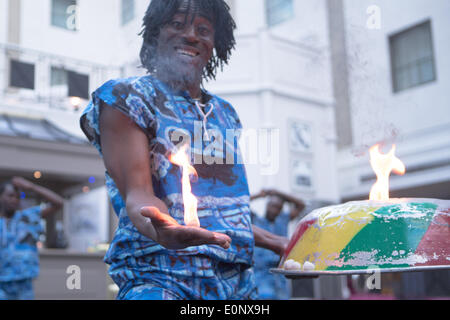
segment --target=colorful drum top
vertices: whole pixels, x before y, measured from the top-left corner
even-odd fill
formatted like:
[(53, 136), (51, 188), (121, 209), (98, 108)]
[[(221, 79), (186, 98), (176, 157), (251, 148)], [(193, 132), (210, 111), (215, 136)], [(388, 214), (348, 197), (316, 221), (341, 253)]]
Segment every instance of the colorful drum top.
[(290, 241), (279, 267), (285, 270), (312, 271), (338, 271), (357, 270), (373, 268), (408, 268), (426, 266), (450, 266), (450, 201), (446, 200), (426, 199), (391, 199), (387, 202), (369, 201), (350, 202), (345, 204), (322, 208), (312, 212), (300, 221)]

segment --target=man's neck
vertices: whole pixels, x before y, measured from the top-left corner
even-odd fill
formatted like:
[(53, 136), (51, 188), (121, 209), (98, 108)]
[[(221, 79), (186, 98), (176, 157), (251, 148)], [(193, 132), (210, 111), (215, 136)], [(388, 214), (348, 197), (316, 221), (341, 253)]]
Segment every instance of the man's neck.
[(190, 81), (188, 81), (181, 79), (175, 79), (167, 78), (166, 74), (165, 73), (161, 74), (157, 74), (156, 77), (160, 80), (166, 83), (173, 89), (177, 91), (187, 91), (192, 99), (202, 99), (201, 82), (201, 78), (196, 80), (190, 79)]
[(189, 94), (192, 99), (197, 100), (201, 102), (202, 102), (203, 98), (202, 96), (202, 92), (199, 86), (197, 87), (189, 88), (186, 90)]

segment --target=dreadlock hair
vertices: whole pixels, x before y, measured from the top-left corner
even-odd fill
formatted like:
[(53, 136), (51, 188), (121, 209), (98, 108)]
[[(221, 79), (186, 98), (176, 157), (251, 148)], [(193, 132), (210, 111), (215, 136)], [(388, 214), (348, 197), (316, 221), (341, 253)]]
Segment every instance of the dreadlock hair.
[[(223, 69), (224, 64), (228, 64), (232, 50), (235, 46), (234, 29), (236, 29), (236, 25), (230, 13), (230, 8), (224, 0), (188, 0), (188, 8), (193, 8), (198, 12), (206, 14), (210, 16), (215, 30), (215, 51), (203, 71), (203, 79), (215, 79), (217, 72), (217, 68)], [(152, 0), (147, 10), (143, 20), (143, 30), (138, 34), (143, 36), (143, 45), (140, 52), (140, 58), (142, 66), (151, 74), (155, 73), (156, 69), (156, 49), (161, 28), (170, 22), (184, 0)]]

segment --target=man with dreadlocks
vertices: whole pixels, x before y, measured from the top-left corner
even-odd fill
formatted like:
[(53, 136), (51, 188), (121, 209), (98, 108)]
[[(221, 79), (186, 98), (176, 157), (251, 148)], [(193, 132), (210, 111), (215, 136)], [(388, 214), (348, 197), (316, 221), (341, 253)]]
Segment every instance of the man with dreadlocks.
[[(41, 218), (45, 218), (55, 213), (63, 207), (64, 199), (52, 191), (42, 186), (39, 186), (21, 177), (14, 177), (10, 180), (0, 184), (0, 300), (34, 300), (33, 281), (39, 274), (39, 256), (37, 246), (40, 234), (42, 233)], [(27, 208), (23, 208), (21, 202), (21, 192), (32, 192), (50, 204), (44, 206), (35, 206)]]
[[(228, 162), (230, 153), (233, 159), (239, 158), (239, 150), (235, 139), (225, 142), (217, 137), (225, 137), (227, 130), (240, 131), (241, 123), (233, 107), (227, 102), (203, 89), (203, 80), (214, 79), (218, 68), (228, 63), (235, 42), (233, 32), (236, 26), (224, 0), (152, 0), (146, 13), (143, 25), (143, 46), (140, 54), (142, 65), (149, 71), (147, 76), (109, 81), (93, 93), (92, 100), (81, 117), (81, 126), (87, 137), (99, 151), (105, 163), (107, 188), (114, 208), (119, 217), (119, 225), (104, 261), (111, 265), (109, 273), (120, 289), (117, 299), (255, 299), (257, 295), (251, 266), (254, 245), (262, 246), (281, 254), (286, 244), (284, 239), (252, 226), (249, 205), (249, 193), (245, 170), (240, 161)], [(214, 143), (214, 161), (193, 161), (199, 179), (192, 183), (192, 191), (198, 200), (198, 212), (201, 228), (184, 225), (180, 168), (170, 163), (169, 158), (181, 145), (180, 139), (184, 142), (194, 140), (194, 147), (189, 149), (195, 160), (199, 160)], [(227, 153), (226, 160), (223, 152), (217, 144), (226, 144)]]

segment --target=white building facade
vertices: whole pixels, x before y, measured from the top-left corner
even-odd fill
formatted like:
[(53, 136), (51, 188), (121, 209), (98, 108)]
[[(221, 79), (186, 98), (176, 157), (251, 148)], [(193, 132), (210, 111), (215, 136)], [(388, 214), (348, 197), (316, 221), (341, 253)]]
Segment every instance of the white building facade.
[(384, 145), (383, 152), (388, 152), (392, 144), (396, 144), (398, 157), (406, 164), (406, 174), (402, 176), (391, 175), (391, 193), (393, 197), (422, 197), (450, 199), (450, 62), (448, 58), (450, 54), (450, 2), (443, 0), (429, 2), (418, 0), (408, 1), (404, 0), (394, 1), (344, 0), (343, 4), (348, 80), (348, 106), (338, 104), (337, 109), (349, 114), (349, 118), (337, 122), (338, 131), (352, 137), (339, 149), (338, 166), (338, 185), (342, 200), (367, 198), (371, 187), (374, 182), (374, 175), (369, 163), (368, 149), (379, 142)]
[[(333, 98), (326, 1), (271, 1), (249, 0), (245, 1), (229, 1), (238, 26), (236, 33), (237, 46), (230, 63), (216, 81), (204, 85), (208, 90), (230, 101), (238, 111), (245, 128), (260, 132), (258, 140), (248, 140), (249, 150), (257, 150), (259, 156), (248, 159), (248, 177), (252, 194), (263, 188), (276, 188), (296, 195), (306, 200), (318, 199), (334, 203), (340, 197), (337, 193)], [(8, 12), (9, 16), (2, 20), (3, 65), (1, 107), (5, 112), (12, 109), (27, 114), (42, 114), (68, 131), (82, 137), (78, 124), (79, 115), (88, 100), (75, 100), (78, 112), (74, 111), (74, 100), (67, 98), (68, 83), (57, 79), (61, 69), (67, 72), (75, 71), (89, 80), (89, 93), (110, 78), (143, 74), (143, 70), (137, 68), (139, 61), (138, 56), (142, 40), (138, 35), (149, 0), (92, 0), (1, 0), (2, 13)], [(8, 61), (18, 48), (20, 60), (35, 65), (35, 90), (11, 88), (8, 84)], [(265, 133), (274, 141), (255, 149), (255, 143), (266, 144)], [(65, 6), (67, 15), (61, 14), (59, 6)], [(76, 5), (76, 12), (70, 10), (71, 5)], [(20, 20), (11, 20), (14, 15)], [(65, 17), (65, 26), (60, 22)]]
[[(238, 27), (236, 34), (237, 45), (230, 64), (218, 78), (216, 82), (207, 85), (208, 89), (230, 101), (236, 109), (245, 128), (261, 131), (258, 152), (256, 166), (253, 159), (247, 159), (250, 164), (247, 168), (251, 192), (254, 193), (263, 188), (275, 188), (293, 194), (306, 200), (320, 200), (333, 202), (338, 200), (335, 165), (335, 141), (333, 97), (326, 1), (291, 1), (290, 14), (283, 15), (283, 10), (279, 8), (282, 22), (270, 26), (271, 20), (278, 21), (277, 16), (269, 18), (278, 11), (269, 12), (267, 7), (272, 1), (249, 0), (250, 1), (235, 1), (231, 3)], [(266, 155), (264, 131), (275, 134), (270, 160)], [(283, 1), (273, 1), (281, 6)], [(284, 6), (289, 6), (289, 1), (284, 1)]]
[[(273, 1), (251, 0), (243, 1), (229, 0), (229, 4), (237, 25), (235, 35), (237, 44), (229, 65), (224, 67), (223, 73), (219, 73), (216, 81), (205, 83), (205, 88), (231, 102), (236, 109), (246, 130), (252, 131), (243, 142), (243, 153), (249, 155), (246, 159), (248, 176), (251, 192), (255, 193), (264, 188), (276, 188), (296, 195), (308, 201), (318, 199), (329, 202), (338, 201), (335, 165), (335, 140), (333, 98), (326, 1)], [(135, 68), (139, 64), (138, 55), (143, 40), (135, 35), (141, 30), (142, 18), (148, 4), (147, 0), (135, 2), (135, 17), (120, 28), (119, 47), (128, 49), (122, 51), (120, 60), (126, 75), (132, 75), (143, 71)], [(253, 132), (258, 132), (258, 139), (254, 140)], [(264, 208), (257, 205), (259, 212)]]
[[(446, 0), (433, 0), (432, 4), (422, 0), (228, 0), (238, 27), (235, 33), (237, 44), (230, 63), (214, 82), (205, 83), (206, 89), (232, 103), (239, 115), (245, 130), (241, 140), (251, 194), (266, 188), (275, 188), (303, 199), (314, 208), (314, 202), (327, 203), (367, 198), (373, 181), (373, 173), (369, 163), (368, 150), (373, 144), (385, 142), (384, 152), (393, 143), (397, 143), (397, 154), (407, 167), (406, 176), (390, 178), (393, 195), (449, 198), (450, 182), (450, 46), (450, 2)], [(79, 127), (79, 118), (88, 101), (91, 92), (111, 78), (144, 75), (144, 70), (139, 68), (139, 52), (143, 41), (139, 35), (148, 0), (0, 0), (0, 117), (14, 117), (37, 122), (45, 120), (78, 138), (85, 139)], [(0, 177), (39, 170), (57, 180), (61, 180), (68, 195), (75, 199), (68, 207), (78, 208), (93, 196), (80, 194), (81, 186), (98, 187), (102, 185), (104, 167), (96, 151), (88, 145), (68, 145), (22, 137), (3, 137), (0, 124)], [(261, 215), (264, 211), (264, 203), (258, 202), (253, 207)], [(334, 297), (343, 295), (339, 287), (334, 283), (326, 290), (339, 289)], [(86, 207), (78, 210), (87, 214), (98, 209)], [(97, 217), (96, 224), (108, 219)], [(75, 238), (86, 237), (79, 233)]]
[[(252, 194), (264, 188), (274, 188), (301, 198), (313, 207), (315, 201), (334, 203), (339, 201), (336, 165), (337, 161), (332, 64), (330, 51), (329, 10), (327, 1), (277, 0), (229, 0), (238, 28), (235, 34), (237, 44), (230, 63), (214, 82), (205, 83), (206, 89), (232, 103), (239, 115), (244, 127), (242, 139), (244, 157), (247, 163), (247, 176)], [(143, 39), (138, 35), (149, 0), (0, 0), (0, 114), (39, 121), (45, 120), (76, 137), (85, 139), (79, 127), (79, 118), (88, 101), (91, 92), (110, 79), (144, 74), (144, 70), (139, 68), (139, 52)], [(102, 215), (87, 222), (88, 213), (97, 210), (97, 206), (79, 208), (92, 198), (86, 191), (102, 184), (104, 167), (96, 151), (90, 146), (39, 145), (37, 140), (30, 140), (26, 154), (12, 153), (17, 147), (3, 141), (0, 133), (0, 151), (16, 156), (0, 162), (0, 177), (12, 174), (28, 174), (38, 169), (54, 181), (63, 180), (65, 194), (71, 199), (66, 207), (82, 212), (79, 217), (69, 217), (65, 223), (76, 225), (83, 223), (100, 224), (106, 220)], [(85, 239), (86, 243), (72, 249), (81, 250), (89, 245), (87, 236), (74, 230), (72, 243), (79, 243), (78, 239)], [(264, 214), (264, 203), (256, 202), (253, 208), (260, 214)], [(114, 223), (110, 223), (110, 234), (114, 227)]]

